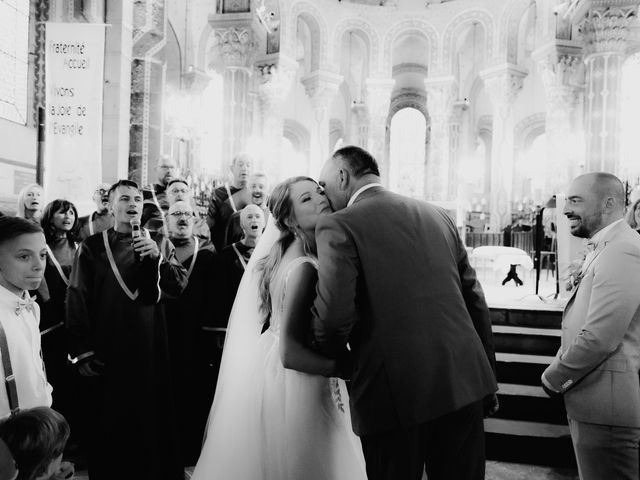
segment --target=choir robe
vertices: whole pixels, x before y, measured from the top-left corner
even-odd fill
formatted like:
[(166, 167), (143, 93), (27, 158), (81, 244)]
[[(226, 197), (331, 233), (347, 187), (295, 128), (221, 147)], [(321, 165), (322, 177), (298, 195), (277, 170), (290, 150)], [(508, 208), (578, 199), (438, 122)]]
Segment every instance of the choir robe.
[[(66, 279), (61, 276), (50, 255), (47, 256), (44, 278), (36, 294), (36, 300), (40, 306), (40, 325), (42, 354), (48, 381), (53, 388), (53, 401), (52, 408), (64, 415), (72, 426), (76, 427), (75, 414), (78, 408), (74, 401), (76, 396), (73, 385), (72, 373), (67, 364), (68, 349), (66, 332), (64, 328), (65, 316), (65, 304), (67, 285), (76, 251), (76, 244), (64, 238), (51, 240), (48, 244)], [(44, 289), (48, 292), (47, 296), (43, 295)]]
[(169, 342), (174, 392), (177, 407), (181, 414), (181, 429), (183, 461), (185, 466), (195, 465), (199, 455), (215, 387), (215, 378), (212, 377), (208, 362), (210, 347), (206, 343), (202, 330), (206, 318), (211, 315), (211, 299), (214, 292), (213, 286), (215, 253), (212, 244), (199, 241), (198, 253), (193, 264), (195, 243), (194, 237), (184, 239), (172, 239), (176, 252), (176, 256), (188, 273), (188, 285), (179, 297), (165, 300), (165, 306), (169, 335)]
[(96, 234), (113, 227), (114, 223), (113, 215), (109, 211), (103, 212), (105, 213), (94, 212), (90, 215), (84, 216), (79, 218), (79, 230), (78, 237), (79, 241), (83, 241), (90, 236)]
[[(240, 189), (230, 185), (228, 193), (226, 186), (219, 187), (214, 190), (210, 199), (207, 214), (207, 222), (211, 230), (211, 239), (217, 251), (221, 252), (224, 247), (231, 244), (235, 229), (233, 223), (233, 217), (234, 213), (238, 212), (249, 203), (250, 197), (247, 189)], [(231, 197), (228, 196), (230, 191)]]
[(90, 476), (92, 480), (130, 480), (145, 478), (161, 480), (183, 480), (183, 469), (180, 461), (177, 412), (172, 400), (166, 323), (163, 306), (158, 304), (162, 293), (178, 296), (186, 286), (186, 271), (175, 257), (172, 245), (162, 250), (159, 259), (146, 258), (136, 264), (131, 243), (131, 235), (108, 229), (106, 234), (118, 270), (125, 284), (131, 292), (139, 292), (133, 301), (119, 283), (109, 262), (102, 234), (92, 236), (82, 243), (75, 258), (67, 298), (67, 325), (71, 352), (79, 363), (94, 356), (106, 363), (99, 377), (84, 377), (92, 387), (89, 399), (92, 437), (89, 448)]
[[(215, 326), (219, 327), (226, 328), (240, 282), (245, 271), (245, 267), (249, 260), (254, 249), (255, 248), (246, 246), (241, 242), (237, 242), (227, 247), (218, 255), (216, 263), (217, 283), (216, 288), (217, 296), (216, 315)], [(237, 255), (236, 248), (242, 258)]]

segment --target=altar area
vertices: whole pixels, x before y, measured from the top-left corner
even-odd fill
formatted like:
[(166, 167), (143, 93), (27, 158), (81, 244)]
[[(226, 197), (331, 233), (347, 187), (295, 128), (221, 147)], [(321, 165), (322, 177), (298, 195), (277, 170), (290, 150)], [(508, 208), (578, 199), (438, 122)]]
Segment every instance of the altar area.
[[(556, 283), (555, 257), (542, 264), (536, 294), (536, 275), (532, 255), (515, 248), (490, 246), (470, 249), (470, 262), (475, 267), (490, 309), (496, 356), (496, 364), (500, 409), (496, 416), (485, 420), (485, 429), (487, 436), (487, 459), (522, 464), (535, 464), (559, 468), (575, 468), (571, 441), (562, 399), (551, 399), (542, 390), (540, 379), (542, 372), (550, 364), (560, 345), (562, 313), (568, 297), (563, 279)], [(501, 285), (510, 269), (514, 267), (522, 286), (511, 280)]]

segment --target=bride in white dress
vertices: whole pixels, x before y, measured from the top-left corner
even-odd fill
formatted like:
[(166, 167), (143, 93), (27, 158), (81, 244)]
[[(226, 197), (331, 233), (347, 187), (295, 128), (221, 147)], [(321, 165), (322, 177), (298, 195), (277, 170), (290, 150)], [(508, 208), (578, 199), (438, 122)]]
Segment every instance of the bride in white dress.
[[(347, 392), (343, 381), (332, 377), (337, 371), (336, 362), (320, 355), (308, 347), (310, 310), (315, 294), (316, 270), (314, 229), (319, 215), (330, 213), (329, 203), (316, 182), (309, 177), (293, 177), (276, 186), (269, 202), (272, 215), (270, 222), (248, 265), (239, 289), (230, 319), (218, 383), (203, 448), (192, 478), (198, 480), (366, 480), (365, 465), (360, 442), (351, 429)], [(261, 328), (267, 316), (271, 325), (262, 335)]]

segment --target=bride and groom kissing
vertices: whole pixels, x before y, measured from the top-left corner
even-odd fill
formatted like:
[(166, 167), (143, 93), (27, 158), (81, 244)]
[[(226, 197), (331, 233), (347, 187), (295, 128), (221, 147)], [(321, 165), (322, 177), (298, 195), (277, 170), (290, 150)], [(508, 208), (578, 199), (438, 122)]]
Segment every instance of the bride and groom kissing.
[[(323, 167), (319, 184), (309, 177), (293, 177), (276, 186), (269, 201), (272, 219), (254, 253), (239, 289), (230, 319), (219, 378), (203, 448), (192, 478), (198, 480), (299, 480), (420, 479), (425, 469), (429, 479), (483, 479), (485, 466), (483, 417), (497, 410), (494, 349), (488, 307), (453, 220), (441, 208), (388, 191), (381, 186), (377, 161), (362, 148), (351, 146), (338, 149)], [(349, 393), (340, 377), (350, 376)], [(269, 327), (261, 334), (266, 318)]]

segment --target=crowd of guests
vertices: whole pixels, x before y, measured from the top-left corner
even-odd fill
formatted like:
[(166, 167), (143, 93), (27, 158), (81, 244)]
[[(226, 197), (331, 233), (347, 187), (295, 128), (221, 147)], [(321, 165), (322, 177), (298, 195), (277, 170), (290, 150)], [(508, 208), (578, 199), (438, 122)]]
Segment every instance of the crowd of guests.
[(179, 177), (175, 163), (165, 156), (158, 161), (156, 183), (143, 189), (130, 179), (96, 186), (93, 197), (95, 212), (80, 218), (74, 204), (62, 198), (44, 204), (42, 187), (35, 184), (25, 187), (19, 197), (16, 217), (0, 215), (0, 343), (5, 337), (10, 355), (1, 363), (5, 376), (16, 379), (0, 392), (0, 418), (9, 417), (4, 428), (9, 428), (21, 416), (42, 417), (57, 425), (55, 458), (32, 469), (24, 464), (17, 443), (0, 433), (20, 472), (16, 478), (71, 478), (68, 464), (60, 464), (61, 444), (75, 459), (87, 459), (91, 480), (125, 478), (182, 479), (184, 466), (196, 464), (215, 388), (228, 319), (242, 274), (266, 224), (268, 182), (264, 175), (251, 173), (251, 158), (239, 154), (231, 164), (232, 181), (214, 190), (206, 216), (200, 216), (187, 181)]
[[(28, 185), (20, 194), (15, 217), (0, 214), (0, 353), (5, 387), (0, 389), (0, 479), (55, 480), (73, 478), (73, 466), (62, 458), (73, 447), (87, 455), (91, 480), (148, 478), (172, 480), (183, 479), (183, 469), (197, 460), (217, 379), (227, 323), (240, 280), (266, 224), (268, 182), (264, 175), (251, 173), (251, 158), (239, 154), (230, 165), (232, 180), (213, 191), (205, 217), (199, 216), (188, 182), (180, 178), (174, 161), (164, 157), (158, 162), (156, 183), (143, 189), (130, 179), (97, 186), (93, 196), (96, 211), (80, 219), (75, 204), (60, 198), (45, 204), (40, 185)], [(640, 199), (630, 204), (623, 224), (624, 198), (621, 182), (609, 174), (589, 174), (573, 181), (564, 214), (571, 220), (571, 233), (594, 244), (593, 252), (588, 254), (565, 313), (565, 324), (571, 327), (553, 364), (543, 373), (542, 384), (548, 395), (564, 395), (581, 478), (619, 478), (600, 474), (607, 442), (628, 441), (593, 428), (592, 417), (597, 416), (597, 425), (612, 426), (633, 437), (631, 452), (618, 462), (619, 470), (637, 471), (637, 446), (640, 439), (636, 410), (612, 415), (598, 411), (599, 406), (616, 403), (617, 394), (600, 371), (618, 372), (618, 359), (632, 366), (629, 376), (637, 394), (637, 325), (640, 318), (635, 291), (610, 279), (594, 280), (629, 268), (627, 246), (636, 262), (640, 257), (637, 237), (628, 237), (629, 226), (640, 234)], [(591, 352), (590, 345), (581, 345), (584, 330), (603, 337), (608, 349)], [(583, 401), (587, 387), (606, 400)], [(592, 310), (598, 294), (606, 306)], [(624, 391), (621, 397), (624, 402), (632, 394)], [(620, 301), (606, 301), (615, 294)]]

